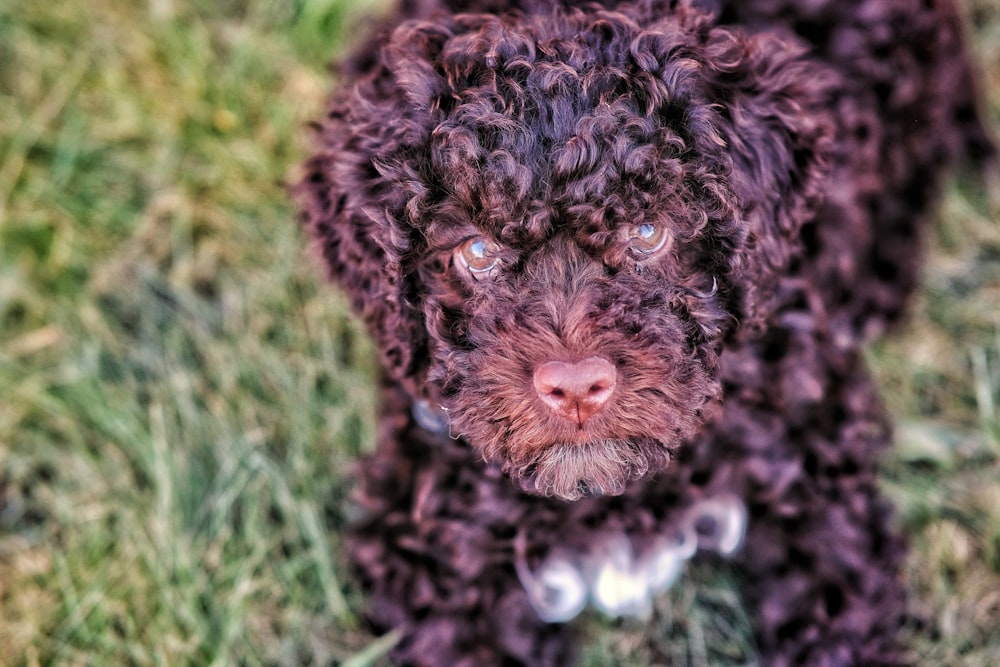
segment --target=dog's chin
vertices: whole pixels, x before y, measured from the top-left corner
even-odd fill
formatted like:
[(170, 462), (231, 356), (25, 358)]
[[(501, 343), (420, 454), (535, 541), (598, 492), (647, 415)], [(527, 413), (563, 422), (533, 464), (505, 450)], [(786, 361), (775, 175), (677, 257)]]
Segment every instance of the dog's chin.
[(587, 496), (621, 495), (631, 483), (666, 468), (670, 461), (669, 451), (661, 442), (650, 438), (633, 438), (621, 440), (604, 440), (555, 444), (547, 447), (527, 462), (509, 462), (504, 468), (520, 485), (523, 490), (529, 493), (574, 501)]

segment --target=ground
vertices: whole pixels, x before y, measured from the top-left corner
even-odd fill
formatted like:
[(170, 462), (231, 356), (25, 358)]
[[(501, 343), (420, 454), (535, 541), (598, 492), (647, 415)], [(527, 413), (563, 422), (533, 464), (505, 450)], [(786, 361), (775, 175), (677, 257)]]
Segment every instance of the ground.
[[(393, 638), (366, 635), (357, 615), (362, 600), (345, 576), (338, 534), (348, 518), (349, 462), (374, 439), (371, 347), (336, 293), (320, 285), (318, 263), (307, 258), (284, 188), (305, 152), (307, 119), (318, 114), (328, 82), (324, 64), (354, 31), (359, 4), (329, 0), (278, 0), (48, 3), (2, 0), (0, 8), (0, 642), (0, 664), (269, 665), (377, 665)], [(1000, 377), (1000, 195), (960, 177), (949, 191), (930, 248), (928, 272), (909, 324), (869, 354), (897, 426), (898, 444), (884, 465), (883, 482), (913, 543), (906, 574), (914, 608), (928, 623), (907, 630), (926, 665), (1000, 665)], [(659, 603), (653, 624), (611, 623), (588, 617), (585, 665), (739, 665), (751, 659), (748, 624), (725, 567), (701, 566)], [(970, 0), (966, 7), (995, 127), (1000, 127), (1000, 0)]]

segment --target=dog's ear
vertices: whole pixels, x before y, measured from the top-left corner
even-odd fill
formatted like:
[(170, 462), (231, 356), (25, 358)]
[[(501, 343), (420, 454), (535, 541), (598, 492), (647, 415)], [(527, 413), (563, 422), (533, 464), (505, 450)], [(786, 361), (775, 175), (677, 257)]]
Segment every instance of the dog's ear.
[(384, 85), (389, 76), (377, 74), (357, 84), (353, 90), (341, 90), (332, 98), (326, 118), (314, 126), (316, 150), (303, 166), (304, 172), (292, 190), (300, 208), (302, 221), (326, 267), (331, 280), (341, 286), (351, 299), (353, 309), (362, 316), (381, 354), (383, 368), (394, 378), (408, 383), (421, 371), (427, 343), (419, 301), (421, 289), (411, 260), (419, 251), (420, 235), (410, 226), (407, 206), (415, 206), (423, 193), (411, 191), (422, 187), (419, 175), (402, 173), (408, 169), (404, 156), (426, 140), (426, 123), (392, 96), (379, 96), (372, 88)]
[(382, 210), (360, 208), (359, 193), (368, 187), (345, 165), (328, 152), (316, 154), (305, 163), (306, 176), (293, 188), (301, 208), (301, 217), (327, 269), (329, 278), (342, 287), (349, 297), (354, 311), (362, 316), (381, 353), (383, 367), (398, 380), (413, 375), (417, 369), (424, 334), (419, 312), (410, 298), (416, 290), (401, 261), (400, 249), (392, 242), (404, 241), (405, 235), (396, 229)]
[(719, 131), (732, 166), (729, 181), (740, 203), (747, 236), (742, 248), (736, 249), (732, 269), (737, 283), (753, 286), (757, 294), (745, 293), (742, 317), (753, 320), (763, 316), (758, 310), (775, 278), (785, 269), (796, 247), (804, 223), (815, 213), (826, 188), (830, 153), (832, 148), (835, 75), (810, 61), (801, 45), (771, 34), (748, 34), (716, 28), (706, 37), (703, 65), (708, 83), (707, 100), (717, 105), (720, 120)]
[(293, 189), (306, 227), (328, 269), (330, 278), (344, 289), (371, 332), (382, 357), (382, 368), (416, 394), (424, 384), (419, 376), (425, 369), (428, 340), (420, 301), (424, 295), (417, 266), (426, 244), (421, 227), (440, 192), (424, 170), (432, 128), (442, 120), (438, 101), (447, 84), (432, 64), (452, 32), (449, 25), (409, 20), (375, 41), (382, 46), (348, 62), (338, 70), (345, 80), (331, 97), (325, 119), (315, 124), (314, 152), (304, 165), (305, 172)]

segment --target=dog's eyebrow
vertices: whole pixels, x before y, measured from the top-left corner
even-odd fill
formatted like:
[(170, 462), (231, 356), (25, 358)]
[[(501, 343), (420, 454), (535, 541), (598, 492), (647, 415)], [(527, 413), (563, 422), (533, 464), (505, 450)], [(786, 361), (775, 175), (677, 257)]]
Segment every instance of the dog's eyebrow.
[(471, 238), (478, 237), (485, 237), (501, 245), (490, 232), (468, 222), (446, 222), (436, 219), (422, 230), (422, 235), (430, 251), (443, 251), (452, 249)]

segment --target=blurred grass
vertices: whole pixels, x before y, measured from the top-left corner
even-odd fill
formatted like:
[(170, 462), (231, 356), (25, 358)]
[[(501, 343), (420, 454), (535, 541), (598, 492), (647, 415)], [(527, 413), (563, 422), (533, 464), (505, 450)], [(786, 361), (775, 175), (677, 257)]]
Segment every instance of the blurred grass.
[(4, 3), (0, 9), (0, 374), (0, 660), (20, 664), (327, 664), (351, 655), (365, 645), (346, 601), (337, 547), (348, 463), (372, 437), (372, 370), (365, 341), (345, 316), (343, 303), (318, 285), (318, 271), (305, 258), (282, 182), (303, 152), (305, 119), (316, 116), (327, 83), (322, 66), (343, 40), (348, 26), (344, 4), (327, 2), (127, 3), (100, 0), (86, 3)]
[[(328, 83), (324, 64), (344, 43), (364, 8), (338, 0), (180, 0), (56, 2), (0, 1), (0, 665), (221, 665), (378, 664), (392, 636), (377, 641), (360, 626), (358, 593), (346, 579), (340, 544), (352, 459), (373, 440), (373, 370), (369, 345), (337, 294), (319, 284), (320, 269), (308, 258), (283, 186), (306, 149), (305, 121), (318, 115)], [(925, 665), (1000, 665), (1000, 307), (1000, 229), (988, 193), (962, 180), (949, 192), (933, 243), (926, 282), (909, 326), (870, 354), (899, 428), (899, 447), (886, 465), (885, 483), (914, 542), (907, 573), (915, 608), (929, 623), (909, 630)], [(748, 664), (747, 620), (724, 570), (701, 566), (661, 604), (654, 626), (587, 619), (584, 665)], [(968, 6), (995, 122), (1000, 120), (1000, 0), (971, 0)]]

